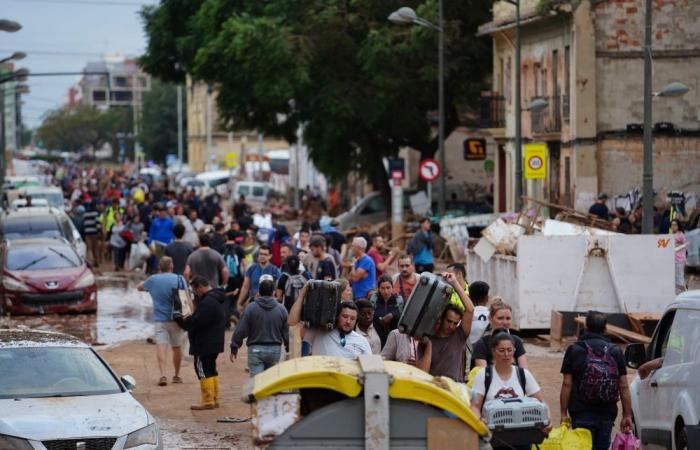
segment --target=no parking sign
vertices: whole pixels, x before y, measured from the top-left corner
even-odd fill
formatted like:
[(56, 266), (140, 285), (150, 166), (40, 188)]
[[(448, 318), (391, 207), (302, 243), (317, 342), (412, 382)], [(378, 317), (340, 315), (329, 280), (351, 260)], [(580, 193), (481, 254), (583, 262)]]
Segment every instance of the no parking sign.
[(547, 146), (543, 143), (537, 143), (535, 144), (524, 144), (524, 157), (525, 161), (524, 168), (524, 174), (526, 179), (546, 179), (547, 153)]

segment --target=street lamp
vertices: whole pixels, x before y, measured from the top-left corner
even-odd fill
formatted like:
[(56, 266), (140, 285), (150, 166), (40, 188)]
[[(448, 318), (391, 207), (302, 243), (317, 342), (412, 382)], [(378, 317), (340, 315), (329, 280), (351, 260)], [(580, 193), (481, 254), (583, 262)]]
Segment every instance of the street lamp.
[(5, 19), (0, 19), (0, 31), (11, 32), (16, 32), (20, 30), (22, 28), (20, 24), (17, 22)]
[(438, 44), (438, 112), (439, 116), (438, 133), (438, 144), (439, 160), (441, 168), (440, 181), (440, 193), (438, 205), (438, 211), (440, 215), (444, 215), (445, 211), (446, 197), (446, 165), (445, 161), (444, 136), (445, 117), (444, 116), (444, 41), (443, 18), (443, 0), (438, 0), (438, 24), (436, 25), (418, 16), (412, 8), (408, 7), (402, 7), (390, 14), (388, 20), (396, 24), (415, 24), (438, 32), (439, 39)]
[(29, 70), (25, 68), (21, 68), (17, 70), (0, 79), (0, 84), (4, 83), (8, 81), (25, 81), (27, 76), (29, 75)]
[(27, 56), (26, 53), (18, 51), (19, 52), (15, 52), (10, 56), (6, 58), (0, 60), (0, 64), (13, 60), (17, 61), (23, 59)]
[(528, 111), (532, 113), (535, 113), (543, 111), (548, 105), (547, 101), (541, 98), (536, 98), (535, 100), (534, 98), (526, 109)]

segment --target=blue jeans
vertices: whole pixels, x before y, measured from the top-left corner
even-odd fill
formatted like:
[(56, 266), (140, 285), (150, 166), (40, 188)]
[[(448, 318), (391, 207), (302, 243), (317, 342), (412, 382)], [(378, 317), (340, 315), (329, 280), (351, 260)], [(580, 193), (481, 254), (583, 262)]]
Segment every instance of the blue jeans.
[(281, 356), (281, 345), (250, 345), (248, 348), (248, 366), (251, 376), (254, 376), (277, 364), (280, 360)]
[(609, 450), (611, 443), (611, 437), (612, 429), (614, 425), (614, 421), (594, 414), (587, 413), (583, 413), (572, 417), (572, 428), (582, 428), (587, 429), (591, 432), (593, 445), (591, 450)]

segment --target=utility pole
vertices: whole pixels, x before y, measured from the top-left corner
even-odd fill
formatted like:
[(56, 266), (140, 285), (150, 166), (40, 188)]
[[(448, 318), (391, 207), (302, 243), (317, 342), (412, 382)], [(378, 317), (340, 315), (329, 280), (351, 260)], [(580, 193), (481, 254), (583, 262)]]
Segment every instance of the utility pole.
[(183, 129), (182, 116), (183, 118), (182, 109), (182, 85), (178, 84), (177, 89), (177, 142), (179, 167), (179, 171), (182, 172), (183, 162)]
[(519, 212), (522, 208), (523, 179), (522, 133), (521, 118), (522, 113), (521, 96), (521, 52), (520, 19), (520, 0), (510, 0), (509, 2), (515, 6), (516, 14), (515, 43), (515, 139), (515, 190), (514, 209)]
[[(443, 0), (438, 0), (438, 15), (439, 41), (438, 45), (439, 61), (439, 72), (438, 76), (439, 80), (438, 104), (439, 114), (438, 134), (441, 171), (440, 180), (440, 194), (438, 206), (439, 215), (445, 215), (447, 191), (446, 190), (446, 181), (447, 173), (445, 149), (445, 105), (444, 80), (445, 76), (444, 71), (444, 41)], [(429, 205), (433, 199), (429, 198)]]
[[(134, 161), (137, 165), (137, 169), (140, 169), (141, 164), (140, 153), (140, 144), (138, 140), (139, 132), (139, 124), (138, 101), (137, 96), (138, 94), (137, 75), (133, 73), (132, 78), (132, 100), (133, 122), (134, 146)], [(108, 94), (111, 96), (111, 93)]]
[[(212, 138), (212, 131), (213, 127), (212, 120), (213, 113), (212, 108), (212, 98), (213, 86), (210, 84), (208, 84), (207, 89), (207, 99), (206, 122), (206, 137), (207, 153), (209, 161), (209, 164), (213, 164), (215, 158), (213, 153)], [(205, 171), (207, 168), (207, 164), (205, 164)]]
[(643, 150), (643, 213), (642, 230), (643, 234), (649, 234), (653, 233), (653, 206), (654, 202), (653, 183), (653, 164), (652, 123), (652, 41), (651, 37), (652, 17), (652, 0), (646, 0), (645, 25), (644, 66), (644, 122), (643, 137), (644, 141)]

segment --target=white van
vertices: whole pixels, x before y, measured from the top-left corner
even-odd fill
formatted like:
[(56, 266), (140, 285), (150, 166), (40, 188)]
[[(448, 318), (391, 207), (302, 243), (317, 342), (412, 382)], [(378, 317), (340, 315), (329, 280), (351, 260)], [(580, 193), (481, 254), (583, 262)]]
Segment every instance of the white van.
[(642, 344), (630, 344), (625, 351), (626, 364), (635, 370), (647, 361), (663, 358), (661, 367), (650, 373), (643, 381), (637, 375), (630, 386), (633, 416), (637, 436), (641, 439), (644, 449), (660, 448), (677, 450), (698, 448), (700, 440), (700, 384), (697, 377), (700, 372), (700, 289), (680, 294), (666, 309), (654, 332), (650, 343), (647, 348)]
[(62, 210), (69, 209), (69, 205), (65, 200), (62, 189), (58, 187), (29, 186), (31, 187), (25, 187), (20, 190), (23, 196), (23, 197), (30, 196), (34, 199), (45, 199), (50, 207), (57, 208)]
[(207, 189), (214, 189), (220, 195), (224, 196), (228, 191), (228, 184), (232, 177), (231, 172), (226, 170), (219, 170), (217, 171), (212, 171), (200, 173), (195, 176), (195, 179), (204, 183)]
[(245, 196), (247, 203), (256, 210), (263, 208), (266, 204), (268, 196), (272, 189), (269, 183), (253, 181), (240, 181), (235, 184), (232, 198), (231, 199), (234, 204), (241, 195)]

